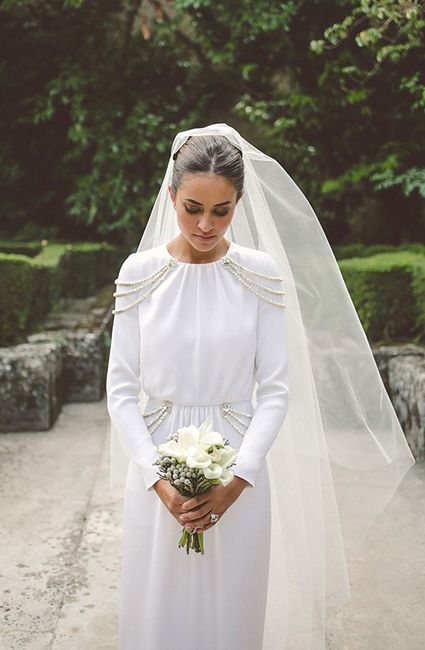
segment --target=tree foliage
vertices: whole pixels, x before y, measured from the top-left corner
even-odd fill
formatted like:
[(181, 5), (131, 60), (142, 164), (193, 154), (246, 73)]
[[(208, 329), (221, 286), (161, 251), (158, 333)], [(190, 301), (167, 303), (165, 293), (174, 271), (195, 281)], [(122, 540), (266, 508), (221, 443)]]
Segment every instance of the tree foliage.
[(288, 2), (185, 0), (101, 0), (8, 0), (1, 3), (0, 78), (6, 99), (0, 111), (1, 217), (3, 230), (13, 232), (32, 221), (44, 228), (57, 227), (61, 233), (137, 241), (157, 193), (176, 131), (223, 120), (238, 128), (243, 135), (278, 159), (305, 192), (332, 241), (396, 242), (425, 236), (424, 214), (425, 178), (422, 149), (424, 130), (424, 16), (421, 4), (412, 0), (292, 0)]

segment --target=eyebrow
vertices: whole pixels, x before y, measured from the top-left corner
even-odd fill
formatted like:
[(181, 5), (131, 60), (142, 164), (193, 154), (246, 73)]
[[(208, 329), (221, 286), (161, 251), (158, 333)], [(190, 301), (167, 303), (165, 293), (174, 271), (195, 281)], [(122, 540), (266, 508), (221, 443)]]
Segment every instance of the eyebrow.
[[(185, 197), (184, 201), (185, 200), (186, 200), (197, 205), (202, 206), (203, 204), (192, 199)], [(229, 200), (227, 201), (215, 204), (213, 207), (216, 207), (226, 205), (232, 202)]]

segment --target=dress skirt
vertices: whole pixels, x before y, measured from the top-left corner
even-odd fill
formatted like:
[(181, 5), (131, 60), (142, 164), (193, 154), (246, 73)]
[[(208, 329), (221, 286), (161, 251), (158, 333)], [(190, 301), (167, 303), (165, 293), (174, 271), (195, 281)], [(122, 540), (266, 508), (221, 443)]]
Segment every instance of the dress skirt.
[[(130, 461), (123, 503), (123, 531), (118, 650), (262, 650), (269, 572), (271, 519), (270, 485), (267, 463), (263, 461), (253, 486), (247, 486), (214, 526), (204, 532), (205, 554), (177, 547), (183, 526), (168, 510), (155, 490), (146, 490), (138, 465)], [(166, 441), (167, 436), (178, 428), (192, 423), (199, 426), (207, 416), (211, 417), (213, 430), (220, 431), (233, 447), (240, 448), (242, 437), (221, 414), (217, 404), (181, 406), (174, 403), (171, 411), (151, 435), (156, 445)], [(252, 402), (232, 402), (235, 407), (253, 413)], [(143, 411), (148, 412), (160, 404), (159, 400), (150, 397)]]

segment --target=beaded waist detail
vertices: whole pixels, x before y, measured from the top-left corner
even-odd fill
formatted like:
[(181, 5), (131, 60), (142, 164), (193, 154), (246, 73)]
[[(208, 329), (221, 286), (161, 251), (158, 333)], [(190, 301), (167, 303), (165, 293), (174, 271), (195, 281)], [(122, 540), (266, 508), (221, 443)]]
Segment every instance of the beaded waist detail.
[(249, 399), (230, 402), (226, 401), (216, 403), (200, 404), (187, 404), (177, 403), (171, 400), (148, 397), (143, 416), (145, 418), (147, 427), (151, 434), (159, 427), (162, 422), (171, 412), (173, 407), (196, 406), (201, 406), (214, 407), (218, 408), (221, 414), (240, 435), (244, 436), (252, 418), (253, 414), (248, 411), (253, 409), (252, 401)]

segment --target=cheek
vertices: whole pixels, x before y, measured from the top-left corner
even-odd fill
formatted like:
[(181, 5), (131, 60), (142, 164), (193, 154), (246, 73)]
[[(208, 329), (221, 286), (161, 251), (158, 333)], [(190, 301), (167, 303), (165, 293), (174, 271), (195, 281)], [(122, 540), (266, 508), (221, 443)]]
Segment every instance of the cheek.
[(232, 220), (234, 212), (231, 213), (225, 217), (223, 219), (224, 228), (227, 228), (230, 223)]
[(195, 222), (194, 217), (196, 215), (190, 215), (184, 210), (179, 210), (177, 213), (177, 217), (178, 223), (181, 229), (184, 230), (190, 230)]
[(233, 216), (233, 213), (232, 215), (228, 215), (217, 220), (216, 221), (216, 228), (217, 232), (224, 234), (228, 228), (229, 225), (232, 220)]

